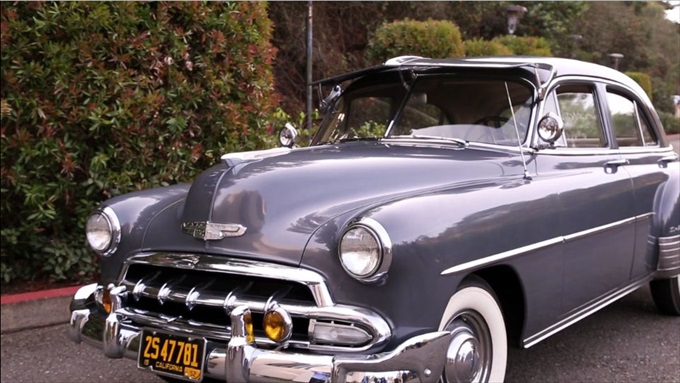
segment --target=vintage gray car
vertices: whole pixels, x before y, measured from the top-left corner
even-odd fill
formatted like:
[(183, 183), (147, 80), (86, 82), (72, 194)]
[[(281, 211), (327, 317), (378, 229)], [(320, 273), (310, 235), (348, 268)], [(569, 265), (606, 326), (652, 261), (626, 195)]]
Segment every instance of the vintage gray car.
[(192, 182), (127, 194), (103, 202), (87, 221), (87, 240), (102, 260), (101, 281), (78, 290), (71, 304), (70, 339), (93, 346), (111, 358), (131, 357), (139, 366), (170, 381), (419, 382), (483, 382), (504, 380), (508, 346), (529, 347), (648, 283), (660, 312), (680, 315), (680, 165), (646, 93), (631, 79), (618, 71), (594, 64), (560, 58), (506, 57), (463, 59), (428, 59), (410, 56), (391, 59), (382, 65), (316, 82), (324, 97), (320, 105), (325, 117), (308, 146), (295, 147), (296, 130), (288, 124), (280, 133), (282, 148), (254, 152), (228, 153)]

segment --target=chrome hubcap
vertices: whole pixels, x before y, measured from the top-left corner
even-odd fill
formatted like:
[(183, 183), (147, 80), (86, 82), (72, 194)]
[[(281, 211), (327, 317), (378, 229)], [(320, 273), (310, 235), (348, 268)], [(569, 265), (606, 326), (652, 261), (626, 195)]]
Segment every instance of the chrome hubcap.
[(447, 325), (446, 330), (451, 332), (452, 338), (447, 351), (443, 380), (447, 383), (468, 382), (484, 382), (488, 380), (491, 364), (491, 343), (488, 329), (485, 322), (478, 314), (470, 312), (464, 312)]

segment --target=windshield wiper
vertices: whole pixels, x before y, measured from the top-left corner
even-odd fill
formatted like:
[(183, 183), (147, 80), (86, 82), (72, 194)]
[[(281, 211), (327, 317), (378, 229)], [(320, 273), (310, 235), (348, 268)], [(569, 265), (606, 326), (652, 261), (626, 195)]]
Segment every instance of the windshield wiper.
[(341, 138), (335, 141), (337, 142), (341, 142), (358, 141), (378, 140), (382, 137), (370, 136), (368, 137), (351, 137)]
[(464, 148), (468, 147), (469, 141), (463, 139), (457, 138), (437, 136), (423, 135), (415, 135), (405, 135), (391, 136), (387, 138), (406, 139), (418, 139), (433, 140), (437, 140), (451, 142), (455, 143)]

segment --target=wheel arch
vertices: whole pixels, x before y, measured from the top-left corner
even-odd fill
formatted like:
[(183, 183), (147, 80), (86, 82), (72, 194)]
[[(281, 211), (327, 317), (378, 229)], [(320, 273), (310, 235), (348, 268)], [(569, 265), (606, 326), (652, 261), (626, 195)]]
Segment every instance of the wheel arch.
[(498, 300), (501, 307), (508, 337), (508, 343), (517, 347), (521, 347), (521, 336), (525, 320), (526, 307), (524, 289), (523, 285), (518, 275), (514, 269), (506, 265), (499, 265), (476, 271), (470, 275), (476, 276), (484, 280), (492, 289)]

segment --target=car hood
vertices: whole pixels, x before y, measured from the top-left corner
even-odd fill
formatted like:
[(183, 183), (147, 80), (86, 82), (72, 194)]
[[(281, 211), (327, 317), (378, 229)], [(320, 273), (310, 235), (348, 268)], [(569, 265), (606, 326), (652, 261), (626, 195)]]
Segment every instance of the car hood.
[[(342, 144), (296, 149), (273, 156), (249, 160), (230, 166), (225, 161), (209, 169), (197, 177), (184, 200), (178, 201), (160, 212), (150, 223), (145, 235), (143, 247), (150, 250), (190, 251), (246, 257), (288, 264), (298, 265), (310, 236), (323, 224), (334, 217), (355, 210), (360, 212), (387, 202), (410, 196), (433, 192), (481, 180), (503, 176), (501, 162), (507, 170), (511, 157), (508, 153), (474, 149), (461, 149), (454, 146), (388, 145), (377, 142), (351, 142)], [(181, 229), (182, 224), (197, 222), (240, 225), (246, 229), (242, 235), (212, 240), (197, 238)]]

